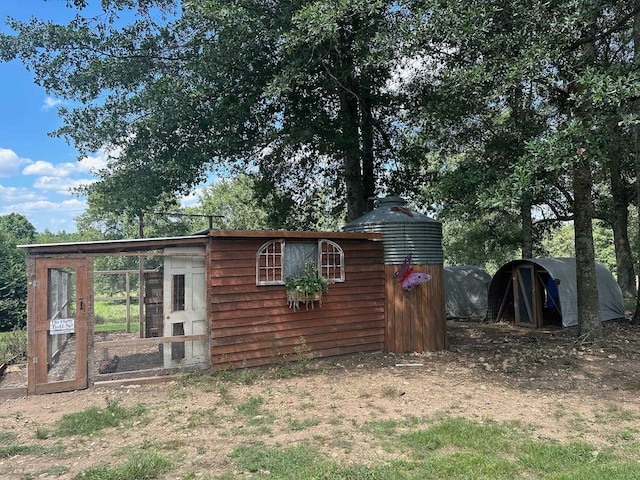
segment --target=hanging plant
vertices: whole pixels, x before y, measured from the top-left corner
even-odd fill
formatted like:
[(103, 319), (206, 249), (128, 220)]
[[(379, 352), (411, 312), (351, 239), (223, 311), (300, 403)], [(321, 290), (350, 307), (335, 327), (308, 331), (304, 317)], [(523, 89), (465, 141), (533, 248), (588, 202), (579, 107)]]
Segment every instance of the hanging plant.
[(322, 304), (322, 296), (328, 289), (328, 281), (320, 276), (314, 261), (308, 261), (305, 265), (303, 273), (299, 275), (292, 275), (286, 278), (285, 283), (289, 308), (300, 309), (300, 303), (304, 303), (307, 309), (314, 306), (313, 302), (318, 301)]

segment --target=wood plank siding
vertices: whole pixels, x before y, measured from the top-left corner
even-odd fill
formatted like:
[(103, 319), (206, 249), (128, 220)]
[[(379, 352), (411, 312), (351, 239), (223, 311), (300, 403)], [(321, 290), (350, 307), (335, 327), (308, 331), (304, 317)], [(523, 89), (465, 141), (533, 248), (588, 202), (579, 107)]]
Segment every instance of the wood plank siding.
[(331, 283), (321, 305), (317, 304), (307, 310), (303, 305), (298, 311), (288, 307), (284, 285), (256, 285), (256, 253), (264, 242), (278, 237), (269, 237), (263, 234), (256, 238), (219, 236), (211, 238), (209, 248), (208, 283), (209, 323), (211, 330), (211, 363), (214, 370), (263, 365), (298, 358), (299, 352), (315, 357), (324, 357), (355, 352), (380, 350), (384, 349), (385, 323), (385, 273), (383, 261), (383, 243), (366, 237), (352, 238), (345, 234), (320, 236), (316, 233), (314, 238), (287, 236), (286, 242), (302, 241), (315, 242), (319, 237), (337, 242), (344, 251), (345, 283)]
[(413, 271), (431, 274), (432, 279), (424, 284), (420, 285), (409, 291), (404, 291), (395, 277), (399, 265), (386, 265), (386, 331), (385, 350), (394, 353), (436, 351), (447, 349), (446, 324), (446, 316), (444, 300), (444, 290), (443, 267), (440, 263), (436, 265), (412, 265)]

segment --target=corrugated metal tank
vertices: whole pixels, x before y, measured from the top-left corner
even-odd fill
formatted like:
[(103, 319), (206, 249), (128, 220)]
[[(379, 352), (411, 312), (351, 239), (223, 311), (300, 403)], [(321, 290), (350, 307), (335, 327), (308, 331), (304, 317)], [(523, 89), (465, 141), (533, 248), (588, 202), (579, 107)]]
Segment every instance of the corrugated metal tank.
[[(381, 233), (383, 237), (386, 284), (385, 327), (385, 347), (387, 351), (398, 353), (442, 350), (447, 347), (442, 238), (442, 224), (425, 215), (408, 209), (403, 198), (394, 196), (376, 199), (373, 210), (346, 225), (343, 230), (349, 232)], [(431, 274), (431, 280), (408, 291), (404, 291), (394, 275), (409, 253), (411, 256), (411, 266), (415, 272), (421, 272)]]
[(343, 230), (347, 232), (368, 232), (383, 233), (384, 245), (385, 264), (402, 264), (407, 254), (412, 253), (412, 262), (419, 264), (443, 264), (442, 237), (442, 224), (423, 214), (411, 211), (405, 207), (406, 202), (402, 197), (390, 196), (377, 199), (373, 210), (346, 225)]

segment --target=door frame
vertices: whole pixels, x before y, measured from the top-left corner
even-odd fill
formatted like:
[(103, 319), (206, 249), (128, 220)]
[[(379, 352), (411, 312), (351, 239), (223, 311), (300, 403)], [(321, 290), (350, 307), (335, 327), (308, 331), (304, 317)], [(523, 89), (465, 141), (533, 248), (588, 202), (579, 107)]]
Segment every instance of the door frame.
[(538, 280), (535, 265), (523, 264), (513, 266), (513, 289), (515, 320), (516, 326), (538, 328), (542, 326), (541, 304), (538, 289)]
[[(28, 309), (27, 394), (53, 393), (88, 388), (88, 367), (89, 321), (91, 317), (93, 293), (90, 289), (90, 274), (92, 270), (91, 258), (85, 257), (68, 257), (62, 258), (37, 257), (29, 259), (28, 300)], [(69, 268), (75, 270), (75, 314), (74, 318), (75, 354), (75, 378), (58, 381), (49, 381), (48, 376), (48, 342), (50, 323), (48, 316), (49, 269)]]

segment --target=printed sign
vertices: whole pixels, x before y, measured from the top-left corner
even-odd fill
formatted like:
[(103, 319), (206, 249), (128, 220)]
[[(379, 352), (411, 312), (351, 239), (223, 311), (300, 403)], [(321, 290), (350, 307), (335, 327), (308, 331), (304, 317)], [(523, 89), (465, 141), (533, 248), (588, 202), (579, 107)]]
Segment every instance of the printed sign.
[(57, 334), (63, 334), (74, 333), (75, 329), (74, 318), (66, 318), (62, 319), (54, 319), (50, 320), (50, 334), (54, 335)]

